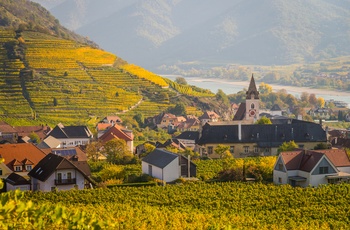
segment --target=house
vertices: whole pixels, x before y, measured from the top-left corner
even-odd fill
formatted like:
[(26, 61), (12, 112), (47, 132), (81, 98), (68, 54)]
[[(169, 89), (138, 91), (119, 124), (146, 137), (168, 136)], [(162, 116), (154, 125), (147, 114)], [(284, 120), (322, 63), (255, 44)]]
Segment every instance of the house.
[(282, 110), (278, 104), (274, 104), (270, 110), (270, 114), (273, 115), (282, 116)]
[(48, 136), (51, 136), (57, 139), (62, 142), (63, 147), (70, 147), (89, 144), (93, 137), (93, 135), (87, 126), (65, 126), (60, 123), (53, 129), (48, 133)]
[(5, 186), (7, 191), (17, 189), (26, 190), (30, 190), (28, 173), (38, 164), (40, 160), (44, 158), (46, 154), (34, 145), (30, 143), (19, 143), (17, 144), (12, 144), (0, 145), (0, 158), (4, 158), (4, 162), (0, 163), (0, 178), (5, 181)]
[(111, 124), (110, 125), (112, 126), (116, 124), (120, 124), (122, 123), (122, 119), (120, 117), (116, 116), (106, 116), (106, 117), (102, 119), (99, 123)]
[(3, 121), (0, 121), (0, 144), (3, 143), (17, 143), (18, 136), (18, 132), (11, 126), (7, 123)]
[(166, 150), (160, 149), (157, 148), (142, 159), (142, 172), (151, 176), (157, 178), (166, 182), (172, 182), (181, 177), (196, 177), (196, 165), (187, 158), (181, 155), (177, 155), (173, 153)]
[(184, 151), (185, 150), (187, 146), (183, 143), (177, 139), (176, 138), (172, 138), (167, 140), (163, 143), (163, 144), (159, 142), (156, 145), (157, 148), (171, 148), (176, 149), (180, 151)]
[(24, 176), (19, 175), (16, 173), (12, 173), (5, 179), (5, 183), (6, 191), (13, 191), (18, 189), (22, 191), (27, 191), (31, 190), (31, 185), (30, 181), (23, 177)]
[(302, 150), (287, 152), (282, 152), (277, 159), (274, 166), (273, 177), (274, 184), (289, 184), (293, 186), (299, 186), (303, 187), (312, 186), (317, 186), (321, 184), (331, 184), (343, 182), (350, 182), (350, 161), (345, 150), (335, 149), (329, 149), (325, 150)]
[(186, 131), (184, 132), (183, 132), (179, 135), (175, 137), (178, 140), (182, 143), (187, 147), (193, 149), (191, 150), (196, 150), (196, 143), (198, 142), (199, 136), (199, 132), (197, 131)]
[(63, 147), (62, 142), (52, 136), (48, 136), (48, 137), (41, 141), (41, 143), (37, 144), (37, 147), (41, 149), (46, 149), (59, 148)]
[(311, 122), (301, 121), (294, 119), (278, 119), (274, 120), (270, 120), (274, 123), (261, 125), (257, 124), (237, 124), (234, 122), (230, 122), (208, 123), (204, 125), (197, 144), (199, 145), (201, 156), (207, 156), (212, 158), (216, 158), (220, 157), (214, 152), (216, 146), (221, 145), (229, 146), (231, 154), (235, 157), (262, 156), (276, 155), (279, 146), (280, 146), (285, 142), (293, 141), (301, 148), (313, 149), (318, 143), (327, 143), (326, 133), (319, 124)]
[(50, 153), (37, 164), (28, 174), (31, 178), (31, 185), (33, 191), (45, 191), (79, 189), (91, 188), (93, 183), (89, 177), (81, 166), (82, 164), (74, 164), (69, 160), (62, 156)]
[(333, 113), (332, 109), (326, 108), (315, 108), (317, 109), (313, 109), (309, 110), (307, 114), (314, 118), (315, 119), (320, 119), (329, 120), (333, 114)]
[(127, 146), (128, 146), (129, 151), (132, 152), (134, 151), (133, 141), (134, 137), (131, 130), (128, 130), (116, 124), (110, 128), (101, 136), (98, 138), (103, 144), (111, 140), (116, 139), (120, 139), (125, 141)]
[[(32, 134), (34, 133), (42, 140), (46, 137), (47, 133), (52, 129), (48, 126), (40, 125), (38, 126), (18, 126), (14, 127), (18, 134), (18, 142), (23, 142), (22, 139), (28, 137)], [(24, 142), (26, 142), (25, 140)]]
[(192, 115), (187, 115), (185, 120), (178, 124), (178, 127), (177, 125), (176, 130), (181, 132), (188, 131), (197, 131), (201, 128), (201, 124), (200, 120), (196, 117)]
[(166, 130), (169, 126), (170, 125), (175, 123), (176, 121), (177, 123), (177, 117), (175, 115), (168, 113), (164, 113), (161, 118), (160, 123), (156, 123), (157, 127), (161, 129), (165, 129), (166, 127)]
[(203, 115), (198, 118), (200, 121), (202, 125), (203, 125), (208, 122), (218, 122), (220, 117), (220, 116), (213, 111), (205, 111)]
[(246, 120), (251, 122), (252, 123), (257, 120), (259, 119), (259, 104), (260, 102), (259, 93), (256, 87), (254, 76), (252, 75), (248, 89), (246, 92), (246, 97), (245, 102), (240, 103), (240, 105), (233, 119), (235, 121), (239, 121)]

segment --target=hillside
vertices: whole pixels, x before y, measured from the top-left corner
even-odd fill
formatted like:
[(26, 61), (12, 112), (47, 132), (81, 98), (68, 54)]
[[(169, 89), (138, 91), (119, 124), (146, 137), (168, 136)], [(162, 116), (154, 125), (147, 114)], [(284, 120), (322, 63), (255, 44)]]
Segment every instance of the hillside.
[(60, 20), (64, 20), (64, 25), (93, 39), (105, 49), (118, 54), (128, 61), (154, 70), (161, 65), (173, 65), (181, 63), (194, 63), (206, 67), (212, 65), (224, 65), (230, 63), (260, 65), (276, 65), (322, 61), (337, 57), (350, 55), (349, 35), (350, 27), (350, 1), (308, 0), (285, 1), (281, 0), (238, 0), (230, 1), (226, 0), (218, 2), (207, 0), (187, 0), (169, 1), (165, 0), (147, 1), (138, 0), (128, 1), (115, 1), (109, 0), (95, 1), (81, 0), (77, 1), (65, 0), (59, 5), (50, 9)]
[(75, 40), (75, 41), (88, 44), (91, 46), (97, 46), (96, 44), (88, 39), (73, 32), (60, 25), (59, 20), (52, 16), (50, 12), (36, 3), (30, 1), (24, 0), (18, 0), (14, 1), (10, 0), (2, 0), (0, 3), (0, 28), (4, 28), (14, 30), (32, 30), (37, 31), (59, 37), (65, 39)]

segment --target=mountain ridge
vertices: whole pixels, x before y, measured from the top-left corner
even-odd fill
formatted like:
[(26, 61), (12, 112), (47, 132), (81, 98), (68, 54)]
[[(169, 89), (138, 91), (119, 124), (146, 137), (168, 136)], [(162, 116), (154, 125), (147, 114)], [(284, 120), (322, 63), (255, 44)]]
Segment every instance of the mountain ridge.
[[(78, 9), (68, 6), (68, 2), (83, 5), (87, 11), (90, 18), (96, 18), (96, 20), (84, 23), (76, 31), (93, 39), (105, 49), (124, 57), (128, 61), (154, 70), (161, 65), (172, 65), (178, 62), (201, 62), (203, 66), (215, 62), (223, 64), (232, 63), (240, 64), (273, 65), (289, 64), (318, 61), (339, 56), (346, 56), (350, 54), (350, 24), (348, 18), (350, 18), (350, 1), (310, 0), (297, 0), (288, 2), (281, 0), (240, 0), (215, 2), (207, 0), (186, 0), (128, 1), (127, 8), (123, 7), (116, 1), (113, 5), (110, 0), (102, 0), (99, 5), (95, 1), (83, 0), (61, 2), (60, 9), (56, 6), (51, 11), (56, 13), (68, 11), (65, 15), (70, 15)], [(97, 12), (97, 8), (106, 13), (100, 16), (92, 14), (92, 8)]]

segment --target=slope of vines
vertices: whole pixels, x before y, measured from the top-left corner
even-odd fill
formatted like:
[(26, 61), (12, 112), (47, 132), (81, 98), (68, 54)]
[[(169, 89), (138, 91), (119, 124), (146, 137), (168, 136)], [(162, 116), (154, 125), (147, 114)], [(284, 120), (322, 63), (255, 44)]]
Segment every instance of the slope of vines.
[(42, 202), (59, 203), (71, 210), (80, 210), (114, 224), (121, 229), (261, 229), (347, 229), (350, 224), (349, 214), (350, 184), (324, 186), (317, 188), (294, 188), (290, 186), (276, 186), (271, 184), (253, 183), (216, 183), (212, 184), (200, 183), (149, 187), (131, 187), (60, 192), (52, 193), (30, 192), (26, 193), (26, 199), (34, 201), (39, 207)]

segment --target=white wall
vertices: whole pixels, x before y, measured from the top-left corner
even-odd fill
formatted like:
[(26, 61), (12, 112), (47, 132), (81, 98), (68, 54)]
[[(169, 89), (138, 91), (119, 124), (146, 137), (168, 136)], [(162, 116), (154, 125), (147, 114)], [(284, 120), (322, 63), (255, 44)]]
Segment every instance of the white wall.
[(163, 174), (164, 178), (163, 180), (167, 182), (171, 182), (179, 178), (180, 176), (179, 158), (177, 157), (169, 164), (163, 169)]
[(90, 143), (90, 139), (88, 138), (63, 138), (59, 139), (57, 138), (58, 140), (62, 142), (62, 146), (65, 147), (74, 147), (80, 145), (85, 145), (89, 143)]
[[(43, 182), (39, 180), (32, 179), (32, 185), (34, 189), (34, 183), (38, 183), (39, 185), (39, 190), (42, 191), (52, 191), (52, 187), (56, 187), (59, 191), (64, 190), (70, 190), (76, 188), (77, 185), (79, 190), (80, 189), (84, 189), (85, 178), (84, 177), (80, 172), (73, 169), (67, 169), (63, 170), (58, 170), (54, 173), (44, 182)], [(62, 173), (62, 179), (67, 179), (67, 172), (71, 172), (72, 174), (72, 179), (76, 178), (76, 184), (60, 185), (55, 185), (55, 179), (57, 179), (57, 173)]]
[[(287, 173), (281, 171), (275, 170), (273, 172), (273, 180), (274, 184), (283, 184), (287, 184), (288, 182), (288, 178)], [(282, 180), (282, 182), (281, 183), (279, 182), (279, 178), (283, 179)]]
[(176, 158), (164, 168), (162, 169), (153, 165), (147, 163), (146, 162), (142, 162), (142, 172), (149, 175), (148, 168), (149, 170), (149, 165), (153, 166), (152, 167), (152, 176), (166, 182), (171, 182), (179, 178), (180, 177), (180, 173), (179, 160), (180, 159)]
[(29, 184), (27, 185), (12, 185), (8, 183), (6, 185), (6, 190), (9, 191), (13, 191), (18, 189), (22, 191), (26, 191), (30, 190), (30, 186)]

